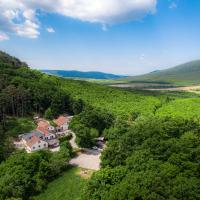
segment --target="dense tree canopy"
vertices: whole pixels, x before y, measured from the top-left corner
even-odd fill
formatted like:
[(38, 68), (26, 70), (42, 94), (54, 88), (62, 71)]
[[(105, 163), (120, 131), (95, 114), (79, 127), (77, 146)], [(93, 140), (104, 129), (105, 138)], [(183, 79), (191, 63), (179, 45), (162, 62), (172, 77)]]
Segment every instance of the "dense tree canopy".
[(71, 154), (71, 150), (65, 141), (61, 146), (61, 150), (56, 153), (51, 153), (47, 151), (40, 151), (32, 154), (28, 154), (24, 152), (17, 152), (11, 156), (4, 162), (0, 166), (0, 199), (2, 200), (13, 197), (17, 198), (28, 199), (30, 196), (42, 191), (47, 185), (48, 181), (52, 180), (62, 172), (67, 166), (67, 162), (69, 159)]
[[(84, 200), (113, 200), (120, 199), (118, 200), (159, 199), (200, 199), (200, 176), (199, 172), (200, 160), (200, 128), (199, 123), (192, 120), (185, 120), (181, 118), (174, 119), (166, 118), (154, 118), (137, 121), (124, 133), (119, 137), (109, 141), (107, 147), (103, 153), (102, 158), (102, 163), (103, 169), (96, 173), (89, 182), (85, 190), (83, 197)], [(117, 132), (125, 129), (123, 128)]]
[(77, 143), (82, 147), (91, 147), (94, 143), (94, 138), (96, 138), (100, 136), (103, 132), (103, 131), (111, 126), (114, 120), (114, 119), (113, 115), (109, 113), (104, 110), (97, 109), (90, 107), (85, 107), (83, 111), (80, 114), (75, 116), (72, 121), (70, 125), (70, 128), (76, 133), (77, 139)]

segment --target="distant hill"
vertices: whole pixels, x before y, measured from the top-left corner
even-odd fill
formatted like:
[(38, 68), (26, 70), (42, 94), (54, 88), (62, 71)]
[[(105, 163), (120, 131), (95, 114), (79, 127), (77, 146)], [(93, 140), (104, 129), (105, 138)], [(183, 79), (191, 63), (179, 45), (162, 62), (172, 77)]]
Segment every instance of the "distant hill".
[(42, 70), (43, 72), (54, 75), (62, 77), (72, 78), (76, 78), (91, 79), (111, 79), (124, 78), (128, 76), (117, 75), (111, 74), (100, 72), (84, 72), (72, 70), (73, 71), (57, 70)]
[(124, 81), (131, 83), (138, 82), (151, 82), (158, 83), (173, 83), (179, 85), (198, 84), (200, 83), (200, 60), (196, 60), (196, 61), (189, 62), (175, 67), (164, 70), (157, 70), (153, 72), (143, 75), (125, 78)]

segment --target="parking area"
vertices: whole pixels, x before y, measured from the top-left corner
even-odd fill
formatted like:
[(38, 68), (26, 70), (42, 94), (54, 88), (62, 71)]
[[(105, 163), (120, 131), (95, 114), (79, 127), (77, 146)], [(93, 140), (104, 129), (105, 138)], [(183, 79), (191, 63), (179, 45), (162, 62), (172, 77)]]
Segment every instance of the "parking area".
[(87, 169), (95, 170), (99, 170), (100, 168), (100, 159), (101, 151), (97, 150), (85, 149), (83, 151), (78, 153), (76, 157), (72, 158), (69, 163), (72, 165)]

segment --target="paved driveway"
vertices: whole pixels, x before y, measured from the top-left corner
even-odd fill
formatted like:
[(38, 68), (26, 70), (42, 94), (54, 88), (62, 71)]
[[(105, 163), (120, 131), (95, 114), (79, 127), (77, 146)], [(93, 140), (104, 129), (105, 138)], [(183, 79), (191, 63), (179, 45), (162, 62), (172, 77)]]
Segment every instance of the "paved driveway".
[(72, 137), (69, 142), (70, 142), (71, 145), (73, 149), (78, 149), (79, 148), (75, 141), (76, 140), (76, 136), (74, 132), (72, 131), (69, 132), (72, 134)]

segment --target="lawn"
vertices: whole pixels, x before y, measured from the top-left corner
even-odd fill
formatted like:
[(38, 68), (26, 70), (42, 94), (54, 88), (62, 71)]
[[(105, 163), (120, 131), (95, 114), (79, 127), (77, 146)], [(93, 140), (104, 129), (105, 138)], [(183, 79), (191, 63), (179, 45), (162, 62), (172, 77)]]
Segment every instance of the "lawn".
[(49, 184), (44, 192), (37, 196), (32, 198), (34, 200), (77, 200), (80, 196), (80, 192), (83, 187), (86, 180), (77, 175), (78, 171), (79, 173), (79, 168), (71, 168), (58, 178)]

